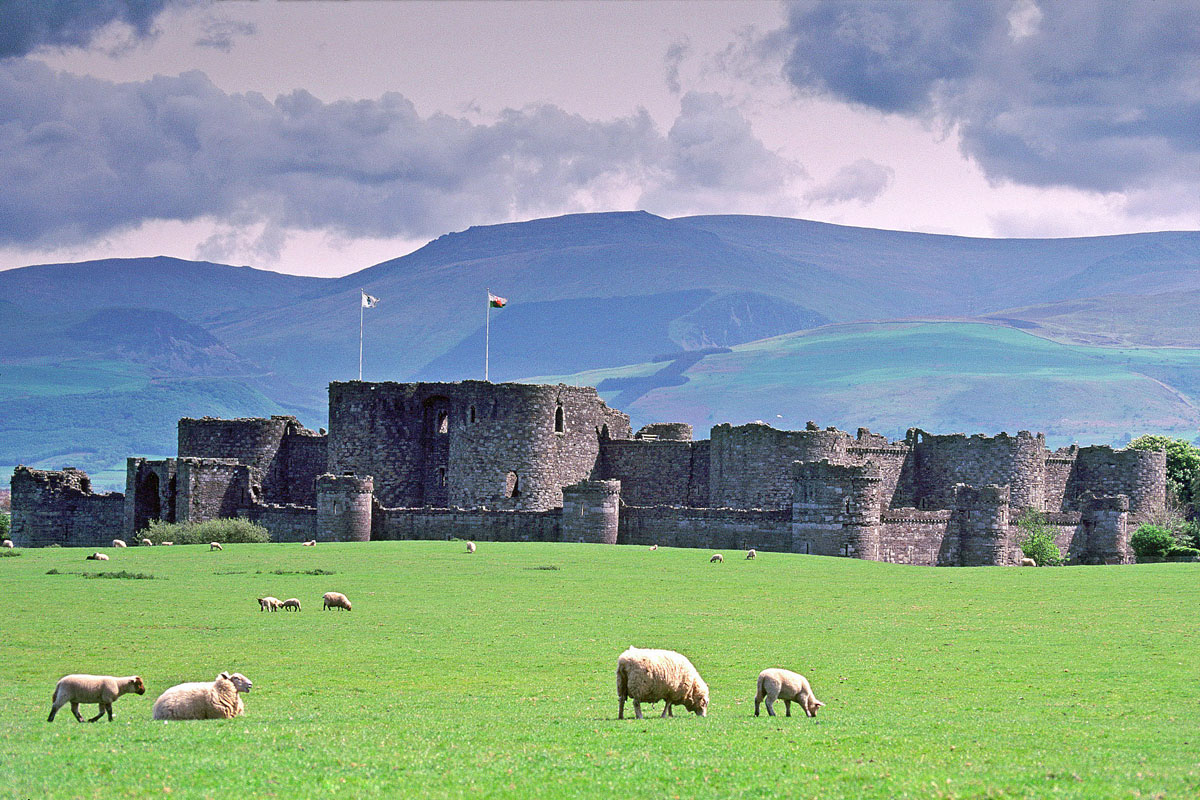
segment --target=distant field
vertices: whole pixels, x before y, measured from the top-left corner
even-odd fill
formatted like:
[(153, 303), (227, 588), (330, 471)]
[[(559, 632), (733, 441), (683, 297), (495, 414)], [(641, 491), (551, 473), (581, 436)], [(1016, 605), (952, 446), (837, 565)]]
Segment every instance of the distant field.
[[(733, 352), (708, 356), (684, 372), (686, 384), (655, 389), (625, 408), (638, 424), (651, 421), (682, 420), (697, 426), (697, 437), (706, 436), (710, 425), (727, 421), (738, 424), (757, 419), (788, 429), (802, 428), (807, 420), (852, 430), (862, 425), (897, 438), (913, 425), (934, 432), (992, 433), (1022, 429), (1046, 432), (1052, 445), (1124, 442), (1143, 433), (1161, 433), (1193, 439), (1200, 427), (1200, 348), (1106, 348), (1062, 344), (1006, 327), (962, 322), (840, 324), (733, 347)], [(538, 379), (593, 385), (608, 377), (647, 374), (651, 365), (634, 366)]]
[[(87, 562), (79, 549), (46, 549), (0, 560), (8, 600), (0, 645), (3, 797), (790, 797), (827, 798), (1190, 797), (1200, 791), (1197, 609), (1200, 593), (1196, 564), (1044, 569), (934, 569), (765, 552), (753, 563), (730, 551), (725, 565), (707, 564), (708, 551), (555, 544), (482, 544), (472, 557), (455, 541), (331, 545), (233, 545), (218, 554), (196, 547), (115, 550), (106, 564)], [(616, 721), (615, 658), (629, 644), (679, 649), (692, 659), (713, 690), (710, 716)], [(243, 672), (255, 682), (245, 716), (229, 722), (155, 723), (148, 718), (156, 694), (178, 681), (210, 679), (223, 669)], [(143, 675), (149, 692), (123, 697), (115, 706), (116, 722), (78, 725), (65, 709), (52, 725), (45, 721), (55, 680), (69, 671)], [(805, 672), (826, 705), (818, 719), (752, 717), (755, 675), (768, 665)], [(260, 613), (254, 598), (265, 594), (302, 599), (302, 614)], [(321, 612), (320, 595), (342, 590), (355, 602), (352, 613)], [(49, 571), (152, 573), (153, 580), (93, 579)]]
[(76, 362), (37, 364), (0, 364), (0, 400), (35, 397), (43, 398), (78, 393), (104, 391), (129, 391), (144, 388), (148, 382), (147, 371), (144, 367), (126, 362), (114, 361), (80, 361)]

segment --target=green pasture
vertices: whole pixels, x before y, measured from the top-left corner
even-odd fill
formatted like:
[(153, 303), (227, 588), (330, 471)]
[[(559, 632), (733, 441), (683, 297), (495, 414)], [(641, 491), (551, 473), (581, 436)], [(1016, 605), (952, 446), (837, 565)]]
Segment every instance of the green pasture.
[[(110, 550), (110, 562), (89, 562), (80, 549), (26, 550), (0, 560), (6, 599), (1, 638), (0, 797), (83, 797), (571, 797), (1040, 798), (1193, 797), (1200, 793), (1200, 574), (1194, 564), (1042, 569), (913, 567), (768, 552), (749, 562), (730, 550), (725, 564), (708, 564), (709, 551), (559, 544), (481, 543), (473, 556), (458, 542), (383, 542), (366, 544), (230, 545), (218, 553), (201, 546)], [(666, 719), (616, 720), (616, 656), (630, 645), (676, 649), (688, 655), (712, 688), (710, 716)], [(241, 671), (254, 681), (245, 716), (229, 721), (155, 723), (149, 717), (154, 697), (175, 682), (210, 679), (222, 670)], [(79, 725), (66, 709), (47, 725), (51, 693), (58, 676), (71, 672), (142, 675), (149, 691), (117, 701), (114, 722)], [(754, 677), (770, 665), (807, 674), (825, 707), (817, 719), (753, 717)], [(256, 596), (300, 597), (302, 613), (260, 613)], [(355, 604), (352, 612), (321, 611), (321, 594), (344, 591)], [(86, 577), (101, 572), (150, 575), (154, 578)]]

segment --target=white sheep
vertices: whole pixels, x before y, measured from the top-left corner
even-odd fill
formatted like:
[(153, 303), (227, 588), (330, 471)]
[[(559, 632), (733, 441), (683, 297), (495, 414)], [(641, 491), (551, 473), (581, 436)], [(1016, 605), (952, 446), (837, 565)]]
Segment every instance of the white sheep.
[(109, 560), (109, 556), (103, 553), (98, 552), (94, 552), (94, 553), (86, 557), (86, 560), (107, 561)]
[(476, 546), (474, 542), (468, 541), (466, 544), (466, 549), (467, 553), (476, 553)]
[(723, 563), (724, 559), (722, 554), (718, 553), (713, 555), (710, 559), (710, 563)]
[(311, 547), (316, 545), (316, 540), (310, 540), (302, 543), (302, 546)]
[(257, 598), (260, 606), (260, 611), (266, 610), (269, 611), (277, 611), (282, 605), (282, 601), (272, 596), (269, 596), (261, 598)]
[(99, 705), (99, 713), (87, 721), (92, 722), (99, 720), (106, 712), (111, 723), (113, 717), (112, 704), (122, 695), (131, 692), (145, 694), (145, 685), (139, 676), (118, 677), (83, 674), (73, 674), (62, 677), (58, 682), (52, 696), (52, 707), (47, 721), (52, 723), (57, 712), (63, 705), (70, 703), (72, 713), (80, 723), (84, 721), (78, 709), (79, 703), (90, 704), (95, 703)]
[(343, 608), (349, 612), (351, 609), (351, 603), (344, 594), (337, 592), (326, 592), (323, 597), (324, 603), (323, 610), (327, 610), (331, 608)]
[(153, 546), (153, 542), (147, 538), (142, 538), (139, 544), (142, 546)]
[(244, 705), (238, 693), (251, 691), (252, 681), (239, 673), (222, 672), (212, 683), (197, 682), (180, 684), (167, 689), (155, 702), (153, 708), (153, 720), (229, 719), (244, 714)]
[(210, 542), (210, 551), (223, 550), (222, 546), (219, 542)]
[(778, 698), (785, 701), (786, 716), (790, 717), (791, 701), (797, 701), (809, 717), (817, 717), (817, 710), (825, 704), (816, 698), (807, 679), (801, 675), (784, 669), (768, 668), (759, 673), (756, 685), (755, 708), (755, 716), (759, 716), (760, 704), (765, 698), (768, 715), (775, 716), (773, 705)]
[(746, 559), (751, 560), (755, 559), (757, 555), (756, 550), (752, 548), (747, 552)]
[(1021, 566), (1030, 567), (1036, 567), (1037, 563), (1035, 559), (1027, 557), (1023, 557), (1021, 562)]
[(5, 539), (0, 543), (0, 547), (7, 548), (5, 549), (10, 549), (14, 548), (14, 542), (10, 539)]
[(285, 610), (294, 609), (298, 612), (301, 611), (301, 602), (296, 598), (290, 598), (282, 602), (282, 608)]
[(162, 546), (173, 546), (174, 542), (172, 541), (161, 541), (160, 544)]
[(650, 546), (649, 550), (652, 551), (656, 551), (658, 548), (658, 544), (653, 544), (655, 545)]
[(126, 541), (119, 539), (112, 539), (112, 547), (117, 548), (126, 548), (127, 546)]
[(661, 717), (673, 716), (672, 705), (680, 704), (699, 716), (706, 716), (709, 702), (709, 688), (689, 660), (678, 652), (654, 649), (639, 649), (632, 646), (619, 656), (616, 676), (619, 705), (618, 719), (622, 719), (626, 698), (632, 699), (636, 718), (642, 719), (641, 702), (654, 703), (662, 699), (666, 703)]

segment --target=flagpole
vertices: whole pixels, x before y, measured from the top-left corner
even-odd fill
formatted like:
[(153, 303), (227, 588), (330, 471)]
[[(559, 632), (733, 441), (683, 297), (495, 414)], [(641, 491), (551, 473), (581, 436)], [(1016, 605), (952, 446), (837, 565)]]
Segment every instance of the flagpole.
[(490, 286), (487, 290), (487, 299), (485, 303), (485, 374), (484, 379), (487, 383), (489, 374), (490, 338), (490, 315), (491, 299)]
[(365, 304), (362, 296), (366, 293), (360, 289), (360, 342), (359, 363), (358, 380), (362, 382), (363, 341), (363, 320)]

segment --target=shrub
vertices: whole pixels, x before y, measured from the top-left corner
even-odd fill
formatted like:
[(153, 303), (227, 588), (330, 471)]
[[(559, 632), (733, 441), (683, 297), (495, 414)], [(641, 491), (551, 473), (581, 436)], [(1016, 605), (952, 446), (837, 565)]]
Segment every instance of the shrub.
[(1018, 521), (1018, 528), (1022, 534), (1020, 546), (1024, 555), (1035, 560), (1039, 566), (1059, 566), (1067, 560), (1055, 543), (1053, 531), (1049, 527), (1044, 514), (1028, 508)]
[(1191, 547), (1177, 546), (1171, 548), (1166, 555), (1167, 558), (1191, 558), (1200, 556), (1200, 549)]
[(213, 541), (223, 543), (265, 543), (270, 541), (269, 532), (263, 527), (242, 519), (225, 518), (196, 523), (169, 523), (153, 520), (143, 535), (157, 545), (164, 541), (170, 541), (176, 544), (206, 544)]
[(1175, 538), (1171, 531), (1161, 526), (1150, 524), (1142, 524), (1135, 532), (1131, 538), (1130, 543), (1138, 559), (1142, 560), (1148, 558), (1165, 558), (1170, 550), (1176, 546)]
[(1178, 526), (1174, 533), (1178, 545), (1182, 547), (1200, 548), (1200, 525), (1195, 521), (1185, 521)]
[(10, 512), (4, 511), (0, 511), (0, 539), (5, 539), (9, 538), (11, 527), (11, 516)]

